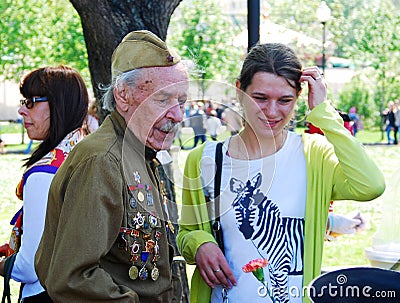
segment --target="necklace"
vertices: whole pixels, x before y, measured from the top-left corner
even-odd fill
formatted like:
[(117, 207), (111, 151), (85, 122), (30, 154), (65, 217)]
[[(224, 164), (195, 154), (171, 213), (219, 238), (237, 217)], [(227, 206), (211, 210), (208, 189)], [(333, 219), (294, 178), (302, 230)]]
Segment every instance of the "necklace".
[(280, 150), (283, 146), (287, 135), (287, 131), (283, 130), (277, 137), (279, 137), (273, 140), (273, 144), (272, 144), (258, 140), (255, 142), (257, 143), (251, 142), (253, 136), (243, 133), (243, 132), (231, 138), (228, 149), (228, 153), (230, 157), (243, 160), (252, 160), (261, 158), (269, 156), (274, 154)]

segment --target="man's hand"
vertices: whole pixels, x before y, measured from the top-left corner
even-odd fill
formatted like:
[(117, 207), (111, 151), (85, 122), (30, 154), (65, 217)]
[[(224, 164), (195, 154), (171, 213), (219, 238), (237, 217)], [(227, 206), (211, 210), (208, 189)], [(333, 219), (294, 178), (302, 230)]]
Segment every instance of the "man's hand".
[(349, 218), (345, 216), (333, 213), (329, 213), (329, 222), (330, 224), (329, 229), (332, 233), (339, 234), (352, 234), (359, 231), (363, 230), (365, 226), (365, 221), (361, 216), (359, 212), (355, 217), (351, 218)]
[(10, 244), (6, 243), (0, 246), (0, 257), (5, 256), (7, 256), (8, 248), (9, 250), (9, 245)]
[(353, 218), (353, 219), (357, 219), (361, 221), (361, 223), (354, 228), (356, 228), (356, 232), (360, 232), (365, 230), (366, 228), (367, 230), (367, 220), (361, 216), (360, 212), (358, 212)]

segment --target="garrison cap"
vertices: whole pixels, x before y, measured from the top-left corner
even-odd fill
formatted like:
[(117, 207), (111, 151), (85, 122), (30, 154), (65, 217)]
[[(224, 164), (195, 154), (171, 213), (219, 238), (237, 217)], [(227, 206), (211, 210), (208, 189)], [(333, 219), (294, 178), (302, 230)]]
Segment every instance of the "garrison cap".
[(128, 71), (139, 68), (148, 67), (156, 67), (171, 66), (177, 64), (180, 60), (180, 56), (174, 51), (168, 48), (165, 42), (151, 32), (146, 30), (140, 30), (138, 31), (133, 31), (126, 35), (114, 51), (112, 55), (111, 66), (112, 77), (114, 77)]

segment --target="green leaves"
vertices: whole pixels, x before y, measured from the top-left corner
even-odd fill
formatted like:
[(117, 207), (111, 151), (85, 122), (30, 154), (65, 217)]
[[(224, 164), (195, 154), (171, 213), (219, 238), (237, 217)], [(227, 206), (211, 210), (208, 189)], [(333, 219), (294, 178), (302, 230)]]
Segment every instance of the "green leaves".
[(80, 71), (89, 84), (90, 78), (88, 68), (86, 49), (79, 16), (68, 0), (59, 1), (23, 0), (1, 0), (0, 8), (0, 33), (2, 53), (0, 59), (0, 76), (4, 76), (7, 79), (13, 79), (18, 82), (23, 74), (32, 69), (47, 65), (67, 64), (75, 68)]
[(172, 44), (179, 52), (182, 57), (189, 60), (193, 60), (197, 67), (197, 78), (219, 80), (223, 80), (231, 82), (238, 76), (240, 65), (239, 63), (246, 50), (235, 47), (232, 44), (233, 39), (239, 32), (239, 28), (233, 22), (230, 16), (221, 13), (222, 10), (217, 1), (209, 0), (192, 0), (190, 1), (183, 1), (179, 7), (177, 13), (171, 20), (168, 38)]

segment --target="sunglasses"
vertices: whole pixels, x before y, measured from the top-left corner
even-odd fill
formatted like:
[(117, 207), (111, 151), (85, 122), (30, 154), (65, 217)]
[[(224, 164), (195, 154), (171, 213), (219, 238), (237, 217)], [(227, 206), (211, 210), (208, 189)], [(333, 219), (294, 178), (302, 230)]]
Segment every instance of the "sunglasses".
[(20, 105), (22, 106), (24, 105), (29, 109), (33, 108), (35, 103), (38, 102), (46, 102), (48, 101), (47, 97), (31, 97), (33, 98), (29, 98), (21, 99), (20, 101)]

